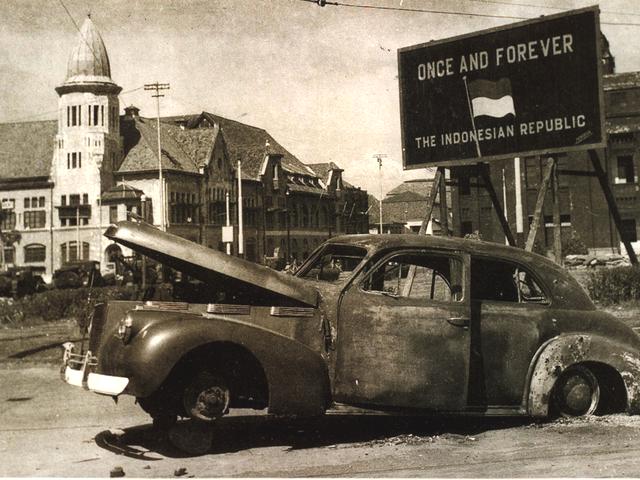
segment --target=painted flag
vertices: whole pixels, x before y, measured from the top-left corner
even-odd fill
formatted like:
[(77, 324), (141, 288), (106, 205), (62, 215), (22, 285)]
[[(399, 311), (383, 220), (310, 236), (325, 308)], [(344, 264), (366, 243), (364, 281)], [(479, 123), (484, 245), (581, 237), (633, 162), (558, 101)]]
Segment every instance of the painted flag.
[(515, 111), (512, 94), (510, 80), (507, 78), (503, 78), (497, 81), (492, 81), (480, 79), (469, 82), (468, 87), (474, 117), (478, 117), (484, 115), (497, 118), (503, 117), (509, 114), (515, 115)]

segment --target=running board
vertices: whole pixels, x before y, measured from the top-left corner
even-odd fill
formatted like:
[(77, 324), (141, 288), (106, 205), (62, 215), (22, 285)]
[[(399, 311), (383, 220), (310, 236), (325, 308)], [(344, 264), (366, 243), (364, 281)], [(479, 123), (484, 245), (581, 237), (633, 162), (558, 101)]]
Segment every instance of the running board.
[(326, 412), (327, 415), (366, 415), (389, 416), (426, 416), (449, 415), (478, 416), (520, 416), (527, 415), (526, 410), (520, 406), (497, 406), (479, 407), (471, 406), (459, 411), (432, 410), (405, 408), (386, 408), (362, 407), (346, 404), (334, 402)]

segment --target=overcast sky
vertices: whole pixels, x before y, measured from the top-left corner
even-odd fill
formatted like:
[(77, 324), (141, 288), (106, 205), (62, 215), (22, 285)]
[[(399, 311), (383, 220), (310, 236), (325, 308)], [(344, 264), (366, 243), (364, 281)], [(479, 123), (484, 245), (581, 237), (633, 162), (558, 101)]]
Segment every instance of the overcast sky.
[[(103, 38), (110, 58), (113, 81), (123, 87), (120, 106), (135, 104), (144, 116), (155, 116), (155, 101), (140, 87), (155, 80), (172, 85), (162, 102), (162, 115), (196, 113), (204, 110), (266, 129), (284, 146), (306, 164), (333, 161), (345, 169), (346, 179), (379, 197), (378, 166), (372, 154), (384, 153), (383, 186), (385, 192), (404, 179), (426, 176), (426, 171), (402, 172), (396, 49), (402, 47), (518, 21), (512, 19), (368, 9), (329, 5), (322, 8), (302, 0), (0, 0), (0, 122), (27, 121), (56, 118), (57, 96), (53, 88), (64, 81), (67, 60), (79, 34), (62, 4), (80, 26), (89, 11)], [(587, 0), (346, 0), (341, 3), (449, 11), (530, 18), (595, 4)], [(640, 0), (610, 0), (601, 2), (601, 22), (638, 23), (634, 26), (601, 25), (610, 42), (618, 72), (640, 70), (638, 39), (640, 35)]]

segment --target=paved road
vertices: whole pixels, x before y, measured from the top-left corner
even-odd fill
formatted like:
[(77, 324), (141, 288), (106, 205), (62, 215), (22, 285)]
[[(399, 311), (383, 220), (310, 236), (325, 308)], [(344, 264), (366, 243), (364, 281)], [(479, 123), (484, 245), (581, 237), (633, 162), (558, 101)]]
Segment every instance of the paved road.
[(0, 476), (18, 476), (108, 477), (111, 469), (120, 465), (128, 477), (171, 477), (181, 468), (186, 469), (185, 477), (240, 476), (427, 476), (431, 477), (606, 476), (638, 476), (640, 472), (640, 417), (617, 415), (585, 420), (559, 421), (544, 426), (517, 420), (498, 421), (398, 418), (328, 417), (312, 421), (286, 421), (248, 412), (224, 418), (217, 427), (215, 444), (208, 453), (198, 456), (185, 455), (154, 435), (145, 414), (128, 398), (122, 398), (117, 406), (111, 399), (63, 385), (54, 366), (32, 367), (5, 365), (0, 370)]

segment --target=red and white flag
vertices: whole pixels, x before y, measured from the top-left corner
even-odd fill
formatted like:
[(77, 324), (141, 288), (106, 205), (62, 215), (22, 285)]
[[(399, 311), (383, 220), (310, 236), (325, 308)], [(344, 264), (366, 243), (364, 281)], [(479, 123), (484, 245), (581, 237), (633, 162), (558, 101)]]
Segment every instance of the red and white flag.
[(468, 91), (472, 106), (473, 116), (478, 117), (484, 115), (497, 118), (503, 117), (509, 114), (515, 115), (515, 111), (512, 94), (510, 80), (507, 78), (503, 78), (497, 81), (482, 80), (482, 79), (471, 81), (468, 85)]

